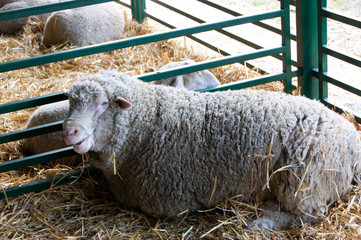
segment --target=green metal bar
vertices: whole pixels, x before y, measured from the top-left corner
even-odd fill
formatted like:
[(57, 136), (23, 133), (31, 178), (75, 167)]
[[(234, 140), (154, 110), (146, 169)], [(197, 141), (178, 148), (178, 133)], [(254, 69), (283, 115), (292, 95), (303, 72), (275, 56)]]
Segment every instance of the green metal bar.
[(324, 80), (341, 88), (359, 96), (361, 96), (361, 89), (359, 89), (344, 83), (344, 82), (339, 81), (334, 78), (333, 78), (326, 74), (324, 74)]
[[(325, 81), (334, 85), (350, 92), (359, 96), (361, 96), (361, 89), (354, 87), (336, 79), (330, 76), (326, 73), (324, 73), (323, 76), (324, 81)], [(316, 70), (314, 71), (313, 72), (313, 76), (317, 77), (320, 71)]]
[[(341, 114), (345, 113), (345, 110), (342, 108), (336, 105), (329, 102), (327, 98), (320, 101), (329, 108)], [(359, 113), (354, 112), (352, 113), (358, 123), (361, 124), (361, 115), (357, 114)]]
[(350, 18), (339, 14), (330, 10), (323, 9), (322, 11), (322, 15), (325, 17), (341, 22), (358, 28), (361, 28), (361, 21), (356, 19)]
[(346, 53), (343, 53), (339, 50), (335, 50), (327, 46), (323, 45), (322, 48), (323, 53), (334, 57), (346, 62), (354, 65), (358, 67), (361, 67), (361, 58), (354, 56), (356, 57), (351, 56)]
[(58, 176), (25, 184), (0, 191), (0, 199), (6, 199), (18, 196), (22, 194), (30, 193), (32, 192), (36, 192), (47, 189), (57, 186), (75, 181), (80, 178), (83, 173), (88, 173), (97, 171), (97, 169), (93, 168), (87, 168), (87, 169), (76, 171), (71, 173)]
[(51, 123), (34, 127), (32, 128), (19, 130), (3, 134), (0, 135), (0, 144), (4, 143), (18, 140), (35, 136), (49, 133), (51, 132), (62, 131), (62, 122), (64, 121), (60, 121), (52, 123)]
[(144, 15), (145, 9), (146, 9), (145, 0), (131, 0), (131, 6), (133, 18), (135, 20), (139, 23), (142, 23), (145, 19), (146, 15)]
[[(224, 56), (229, 56), (232, 54), (228, 52), (211, 44), (196, 37), (192, 35), (188, 35), (187, 37), (195, 41), (212, 50)], [(176, 29), (176, 27), (146, 12), (144, 13), (151, 19), (171, 29)], [(239, 63), (251, 69), (255, 69), (257, 71), (261, 74), (267, 74), (268, 72), (251, 64), (247, 62), (245, 63)]]
[(317, 24), (318, 20), (317, 15), (317, 1), (313, 0), (296, 0), (296, 14), (297, 36), (297, 57), (298, 67), (302, 74), (298, 79), (298, 86), (301, 86), (301, 93), (307, 97), (314, 99), (319, 99), (319, 82), (312, 75), (312, 70), (318, 67), (318, 29)]
[(281, 0), (281, 9), (283, 9), (285, 13), (285, 15), (281, 18), (282, 40), (282, 44), (285, 48), (285, 52), (282, 55), (283, 68), (283, 72), (286, 73), (286, 77), (283, 81), (283, 83), (285, 87), (285, 92), (291, 94), (292, 94), (292, 90), (291, 63), (291, 49), (290, 18), (290, 5), (289, 0)]
[[(208, 5), (212, 7), (236, 17), (241, 16), (243, 16), (244, 15), (240, 13), (217, 4), (209, 1), (207, 0), (196, 0), (198, 1)], [(251, 24), (253, 24), (275, 33), (281, 35), (281, 30), (270, 25), (260, 22), (255, 22)], [(296, 37), (295, 35), (291, 35), (291, 39), (296, 41)], [(290, 2), (294, 2), (294, 0), (293, 1)]]
[(319, 81), (319, 99), (323, 99), (328, 98), (328, 87), (327, 83), (324, 79), (324, 75), (327, 71), (327, 56), (324, 52), (323, 50), (323, 46), (327, 44), (327, 20), (326, 18), (322, 16), (322, 9), (327, 7), (326, 6), (326, 0), (318, 0), (317, 9), (318, 7), (318, 62), (318, 67), (319, 73), (318, 77)]
[(2, 63), (0, 65), (0, 72), (3, 72), (28, 67), (74, 58), (82, 56), (95, 54), (98, 53), (127, 47), (140, 45), (152, 42), (160, 41), (172, 38), (189, 35), (201, 32), (209, 31), (222, 28), (268, 19), (272, 18), (281, 17), (284, 12), (279, 10), (262, 14), (243, 17), (238, 17), (219, 22), (203, 24), (188, 28), (180, 29), (176, 29), (166, 32), (157, 33), (120, 40), (78, 48), (34, 57)]
[[(286, 73), (278, 73), (276, 74), (271, 74), (251, 79), (239, 81), (226, 84), (223, 84), (217, 87), (209, 89), (204, 89), (198, 91), (200, 92), (212, 92), (219, 91), (232, 90), (236, 90), (254, 86), (271, 82), (283, 80), (286, 76)], [(296, 70), (292, 72), (292, 76), (295, 77), (300, 75), (300, 71)]]
[(277, 48), (267, 49), (263, 50), (259, 50), (251, 53), (233, 56), (230, 56), (217, 59), (210, 60), (206, 62), (197, 63), (190, 65), (180, 67), (162, 71), (160, 72), (144, 74), (137, 77), (140, 79), (147, 82), (166, 78), (175, 76), (189, 73), (212, 68), (237, 62), (241, 62), (262, 57), (283, 53), (285, 51), (285, 47), (279, 47)]
[(107, 2), (110, 2), (110, 0), (81, 0), (83, 1), (75, 0), (69, 0), (64, 2), (58, 3), (51, 3), (37, 6), (19, 9), (12, 10), (1, 12), (0, 13), (0, 21), (12, 19), (17, 18), (30, 16), (44, 13), (56, 11), (79, 7), (90, 5)]
[(72, 156), (76, 154), (73, 149), (73, 147), (67, 147), (65, 148), (56, 150), (48, 152), (30, 156), (1, 163), (0, 164), (0, 173), (18, 169), (38, 164), (47, 162), (58, 159), (67, 157)]
[(0, 114), (2, 114), (19, 110), (37, 106), (54, 102), (65, 100), (67, 99), (67, 96), (63, 93), (65, 92), (57, 92), (59, 93), (55, 93), (46, 95), (18, 101), (2, 104), (0, 106)]

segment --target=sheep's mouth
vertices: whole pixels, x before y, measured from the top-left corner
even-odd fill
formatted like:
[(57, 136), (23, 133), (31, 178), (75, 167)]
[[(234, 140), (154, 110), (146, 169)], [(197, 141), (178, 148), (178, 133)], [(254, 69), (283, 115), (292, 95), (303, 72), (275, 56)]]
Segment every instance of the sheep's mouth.
[(85, 138), (79, 142), (73, 145), (74, 146), (78, 146), (82, 144), (82, 143), (89, 137)]
[(93, 144), (93, 134), (89, 135), (89, 136), (74, 144), (73, 143), (73, 148), (76, 152), (81, 154), (84, 153), (88, 152), (91, 148)]

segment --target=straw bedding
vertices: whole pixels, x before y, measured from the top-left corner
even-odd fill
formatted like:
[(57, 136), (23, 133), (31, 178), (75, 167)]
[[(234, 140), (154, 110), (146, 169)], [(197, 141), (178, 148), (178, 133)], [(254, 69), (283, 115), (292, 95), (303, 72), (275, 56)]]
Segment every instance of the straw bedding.
[[(202, 237), (209, 239), (261, 239), (265, 238), (284, 239), (298, 238), (311, 239), (352, 239), (361, 235), (360, 220), (361, 189), (357, 188), (345, 198), (338, 202), (324, 221), (317, 225), (296, 227), (288, 231), (262, 232), (254, 232), (246, 229), (245, 223), (262, 212), (261, 206), (250, 206), (242, 202), (241, 197), (235, 197), (208, 211), (191, 214), (180, 214), (178, 218), (172, 220), (152, 218), (134, 210), (125, 209), (119, 205), (110, 193), (101, 174), (89, 174), (84, 172), (82, 177), (69, 184), (53, 188), (37, 193), (31, 193), (11, 199), (1, 200), (0, 235), (2, 239), (147, 239), (151, 238), (170, 239), (196, 239)], [(96, 72), (100, 69), (112, 68), (130, 75), (135, 75), (154, 71), (171, 61), (178, 61), (189, 58), (199, 62), (218, 56), (212, 55), (200, 48), (193, 48), (188, 39), (181, 38), (176, 40), (170, 40), (63, 61), (0, 74), (0, 103), (4, 103), (60, 91), (85, 74)], [(72, 48), (67, 45), (47, 49), (40, 46), (37, 31), (43, 28), (43, 23), (38, 21), (29, 21), (22, 33), (14, 37), (0, 36), (0, 47), (1, 51), (0, 62), (4, 62), (55, 51)], [(2, 189), (66, 173), (86, 167), (87, 161), (70, 164), (58, 161), (0, 174), (1, 185)], [(238, 63), (210, 70), (222, 83), (258, 76), (257, 72), (247, 70)], [(24, 128), (33, 108), (12, 113), (0, 115), (0, 134)], [(131, 21), (129, 12), (125, 11), (126, 24), (124, 38), (158, 31), (155, 25), (147, 22), (141, 25)], [(0, 145), (0, 161), (2, 162), (23, 157), (21, 140)], [(282, 86), (278, 82), (257, 87), (282, 92)]]

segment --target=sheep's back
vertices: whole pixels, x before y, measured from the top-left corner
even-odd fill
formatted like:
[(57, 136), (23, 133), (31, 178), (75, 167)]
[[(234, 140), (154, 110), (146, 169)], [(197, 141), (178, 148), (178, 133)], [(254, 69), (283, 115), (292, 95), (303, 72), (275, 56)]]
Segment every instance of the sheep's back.
[[(246, 200), (268, 197), (270, 190), (280, 201), (284, 197), (283, 205), (290, 210), (295, 211), (289, 203), (296, 203), (293, 207), (297, 207), (303, 197), (313, 194), (324, 184), (324, 191), (314, 202), (334, 199), (337, 191), (342, 193), (351, 186), (352, 164), (358, 160), (360, 155), (350, 154), (348, 146), (353, 145), (352, 150), (361, 146), (354, 127), (335, 113), (327, 109), (319, 103), (302, 97), (295, 97), (284, 94), (260, 91), (232, 91), (213, 93), (198, 93), (167, 88), (167, 90), (159, 90), (156, 99), (156, 117), (150, 128), (142, 119), (136, 128), (149, 132), (148, 137), (140, 139), (130, 137), (127, 150), (122, 152), (125, 160), (119, 169), (125, 183), (118, 191), (118, 200), (131, 206), (138, 207), (149, 214), (161, 216), (172, 216), (184, 210), (193, 210), (210, 207), (235, 195), (243, 195)], [(335, 190), (334, 183), (326, 185), (334, 176), (339, 182)], [(298, 190), (301, 197), (290, 200)], [(302, 177), (309, 190), (299, 183)], [(329, 169), (339, 169), (338, 173)], [(148, 109), (145, 101), (143, 108)], [(153, 87), (162, 89), (167, 87)]]
[(119, 39), (124, 29), (124, 19), (122, 11), (117, 3), (105, 3), (55, 12), (48, 18), (44, 31), (43, 42), (46, 46), (65, 43), (68, 42), (73, 45), (82, 46), (104, 42), (106, 41)]

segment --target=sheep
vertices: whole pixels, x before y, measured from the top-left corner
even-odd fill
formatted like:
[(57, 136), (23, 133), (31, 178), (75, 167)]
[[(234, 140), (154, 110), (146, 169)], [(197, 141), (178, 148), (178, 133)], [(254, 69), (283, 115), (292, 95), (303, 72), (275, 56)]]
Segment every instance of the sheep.
[(105, 3), (55, 12), (47, 19), (44, 30), (44, 34), (42, 40), (43, 44), (48, 47), (52, 45), (62, 44), (68, 42), (72, 45), (83, 46), (99, 43), (111, 40), (115, 40), (120, 38), (124, 29), (124, 18), (123, 13), (118, 3), (113, 2)]
[[(185, 88), (189, 90), (197, 90), (216, 87), (220, 85), (219, 81), (210, 71), (206, 70), (195, 72), (168, 78), (159, 80), (151, 82), (155, 84), (171, 86), (179, 88)], [(177, 62), (172, 62), (167, 64), (159, 69), (160, 71), (182, 66), (194, 64), (195, 62), (192, 60), (188, 59), (183, 61)]]
[[(13, 10), (18, 9), (50, 3), (60, 2), (62, 0), (7, 0), (4, 0), (0, 1), (0, 12), (3, 11)], [(11, 35), (15, 34), (21, 31), (23, 28), (27, 20), (27, 17), (21, 17), (23, 18), (9, 19), (11, 20), (0, 21), (0, 34), (4, 34)], [(51, 13), (46, 13), (44, 14), (36, 15), (39, 19), (45, 22), (48, 17), (49, 17)]]
[[(69, 110), (69, 103), (68, 99), (63, 101), (57, 102), (40, 106), (40, 107), (35, 110), (29, 119), (27, 123), (26, 128), (30, 128), (54, 122), (63, 121), (66, 117)], [(58, 131), (51, 133), (24, 139), (23, 147), (25, 152), (28, 154), (37, 154), (46, 152), (62, 148), (67, 147), (62, 136), (62, 131)]]
[(361, 152), (361, 137), (352, 124), (317, 101), (298, 96), (293, 96), (278, 92), (270, 92), (259, 90), (245, 90), (201, 93), (159, 85), (147, 84), (137, 79), (115, 71), (108, 70), (86, 76), (72, 84), (67, 91), (70, 106), (68, 115), (63, 124), (63, 133), (66, 144), (73, 145), (74, 150), (79, 153), (93, 152), (99, 156), (88, 161), (103, 172), (116, 199), (125, 206), (142, 210), (146, 214), (158, 217), (173, 217), (182, 212), (210, 208), (233, 196), (242, 196), (244, 200), (252, 203), (276, 201), (278, 210), (266, 213), (258, 219), (249, 222), (249, 227), (267, 229), (280, 229), (289, 227), (297, 218), (307, 222), (314, 222), (326, 215), (330, 203), (345, 195), (352, 187), (352, 183), (359, 183)]

